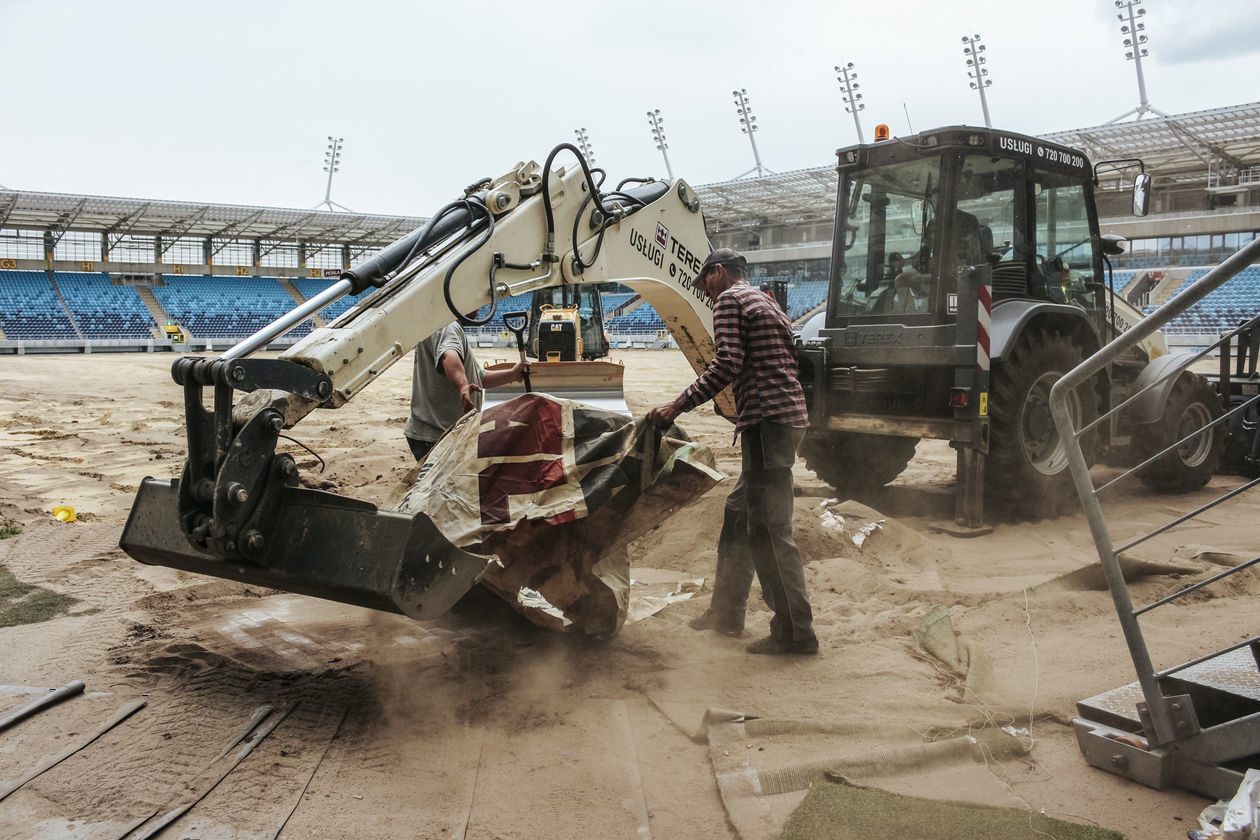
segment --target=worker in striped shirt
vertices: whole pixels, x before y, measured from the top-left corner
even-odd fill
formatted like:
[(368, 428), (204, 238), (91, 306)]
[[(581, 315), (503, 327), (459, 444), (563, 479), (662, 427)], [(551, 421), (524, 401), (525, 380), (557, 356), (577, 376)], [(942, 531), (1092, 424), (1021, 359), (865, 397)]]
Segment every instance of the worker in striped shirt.
[(748, 652), (763, 654), (816, 654), (818, 647), (801, 559), (792, 535), (793, 495), (792, 465), (809, 422), (795, 354), (790, 320), (769, 295), (749, 285), (747, 259), (733, 250), (724, 248), (713, 251), (703, 264), (696, 281), (714, 303), (715, 357), (705, 370), (677, 399), (648, 411), (647, 422), (666, 428), (680, 415), (712, 399), (729, 385), (733, 386), (737, 412), (735, 434), (741, 439), (742, 471), (726, 502), (712, 598), (709, 609), (690, 623), (693, 628), (738, 636), (743, 633), (747, 600), (755, 572), (761, 584), (763, 598), (773, 612), (769, 636), (747, 646)]

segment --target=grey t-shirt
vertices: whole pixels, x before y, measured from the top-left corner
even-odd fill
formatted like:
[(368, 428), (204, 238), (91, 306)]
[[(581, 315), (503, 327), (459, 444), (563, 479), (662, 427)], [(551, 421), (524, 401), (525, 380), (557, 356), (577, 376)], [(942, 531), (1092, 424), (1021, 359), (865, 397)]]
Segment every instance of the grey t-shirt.
[[(410, 414), (404, 429), (405, 437), (433, 443), (463, 414), (458, 393), (442, 370), (440, 359), (445, 352), (454, 350), (462, 361), (466, 377), (470, 383), (481, 385), (483, 381), (483, 372), (471, 350), (466, 334), (457, 322), (441, 329), (418, 344), (415, 353)], [(475, 404), (480, 408), (482, 393), (474, 393)]]

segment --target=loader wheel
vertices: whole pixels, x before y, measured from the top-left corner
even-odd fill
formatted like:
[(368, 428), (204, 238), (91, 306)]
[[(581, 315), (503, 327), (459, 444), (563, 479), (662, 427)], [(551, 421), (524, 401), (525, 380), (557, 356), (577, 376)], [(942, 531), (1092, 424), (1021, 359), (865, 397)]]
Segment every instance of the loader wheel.
[[(1136, 463), (1141, 463), (1210, 423), (1221, 415), (1220, 399), (1208, 383), (1200, 376), (1187, 372), (1180, 376), (1170, 393), (1163, 417), (1158, 421), (1140, 429), (1135, 436)], [(1219, 425), (1202, 434), (1195, 436), (1139, 472), (1139, 478), (1146, 487), (1162, 493), (1182, 493), (1198, 489), (1205, 485), (1219, 464), (1225, 442), (1223, 431)]]
[[(1052, 385), (1084, 359), (1083, 349), (1066, 336), (1054, 331), (1030, 329), (1025, 332), (1007, 359), (993, 367), (990, 392), (990, 450), (985, 471), (985, 505), (991, 519), (1035, 520), (1062, 514), (1076, 497), (1068, 468), (1067, 454), (1051, 415), (1049, 397)], [(1098, 416), (1098, 394), (1087, 384), (1069, 395), (1067, 407), (1075, 428), (1082, 428)], [(1080, 442), (1087, 463), (1092, 463), (1097, 434), (1091, 433), (1082, 437)]]
[(860, 497), (889, 483), (901, 473), (914, 455), (917, 438), (830, 431), (813, 431), (807, 433), (800, 450), (808, 468), (824, 481), (834, 487), (842, 498)]

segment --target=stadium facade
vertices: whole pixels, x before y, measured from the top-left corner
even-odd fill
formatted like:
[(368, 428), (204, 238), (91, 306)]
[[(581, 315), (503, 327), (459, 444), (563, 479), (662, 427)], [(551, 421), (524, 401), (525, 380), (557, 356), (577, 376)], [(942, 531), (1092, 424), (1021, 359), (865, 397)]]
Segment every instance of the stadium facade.
[[(424, 223), (425, 218), (0, 190), (0, 352), (197, 349), (231, 344), (326, 288), (341, 271)], [(1097, 199), (1104, 232), (1126, 236), (1129, 252), (1117, 262), (1117, 284), (1134, 303), (1153, 305), (1260, 234), (1260, 102), (1231, 107), (1046, 134), (1043, 139), (1083, 149), (1093, 161), (1140, 157), (1154, 177), (1151, 215), (1137, 219), (1128, 210), (1131, 174), (1101, 172)], [(757, 277), (788, 280), (791, 315), (800, 319), (822, 305), (827, 285), (837, 182), (834, 167), (826, 166), (699, 186), (712, 243), (745, 251)], [(617, 341), (637, 347), (669, 339), (649, 306), (625, 294), (611, 298), (609, 329)], [(331, 319), (355, 301), (343, 299), (293, 331), (292, 340)], [(1241, 277), (1240, 305), (1260, 309), (1260, 285)], [(1185, 325), (1187, 332), (1214, 330), (1210, 319)], [(189, 340), (172, 345), (170, 334)]]

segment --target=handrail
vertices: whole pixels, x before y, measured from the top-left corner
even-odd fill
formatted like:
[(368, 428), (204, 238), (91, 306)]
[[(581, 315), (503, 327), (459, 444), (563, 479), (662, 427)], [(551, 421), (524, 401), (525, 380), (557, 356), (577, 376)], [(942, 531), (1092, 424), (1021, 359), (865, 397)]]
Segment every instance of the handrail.
[[(1163, 675), (1156, 673), (1137, 616), (1153, 607), (1136, 610), (1126, 584), (1111, 535), (1106, 523), (1080, 442), (1081, 436), (1096, 425), (1096, 421), (1084, 430), (1076, 430), (1066, 402), (1070, 394), (1174, 318), (1180, 315), (1245, 268), (1260, 259), (1260, 239), (1256, 239), (1187, 287), (1129, 330), (1123, 333), (1059, 379), (1051, 389), (1050, 408), (1067, 456), (1069, 470), (1089, 526), (1145, 701), (1151, 725), (1146, 735), (1151, 746), (1172, 742), (1186, 733), (1179, 727), (1158, 683)], [(1237, 494), (1240, 490), (1213, 501), (1191, 514), (1159, 530), (1164, 530)], [(1179, 376), (1193, 360), (1172, 367), (1165, 377)], [(1127, 401), (1103, 416), (1109, 417), (1126, 405)], [(1148, 534), (1124, 547), (1128, 548), (1153, 535)], [(1156, 460), (1157, 456), (1146, 461), (1143, 466)]]

